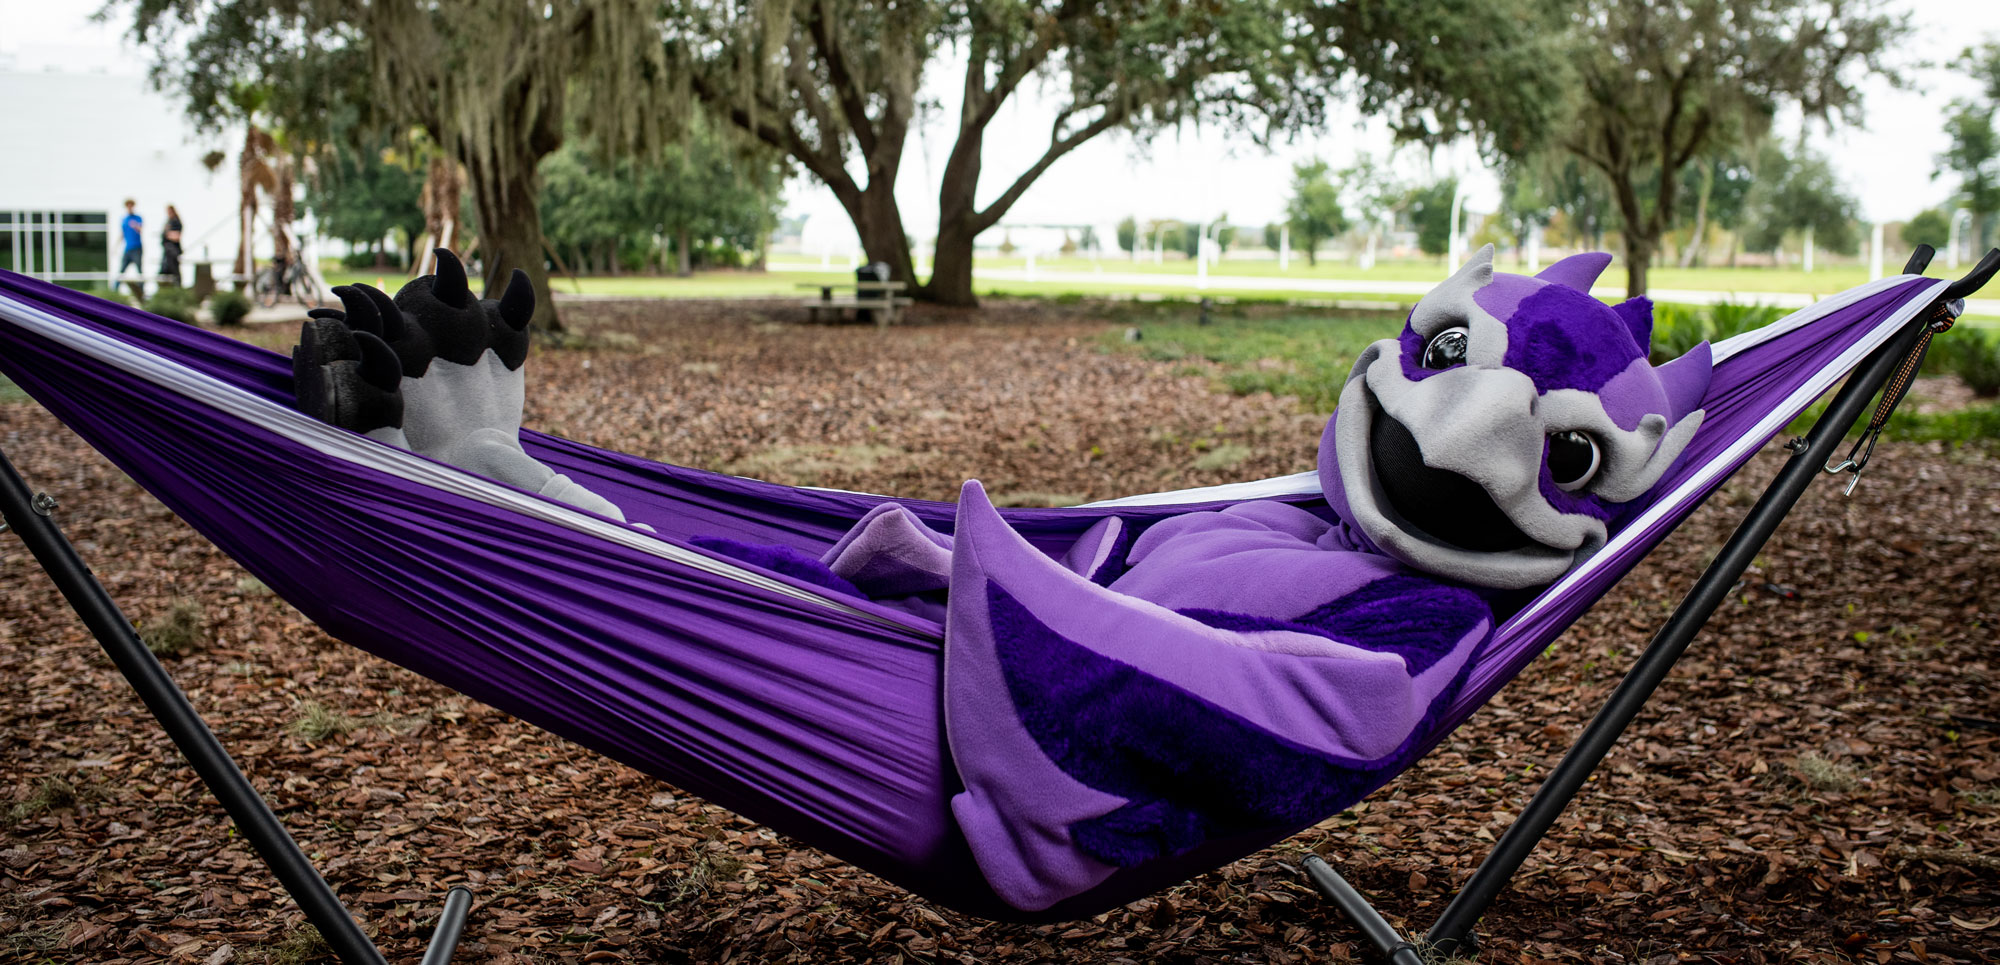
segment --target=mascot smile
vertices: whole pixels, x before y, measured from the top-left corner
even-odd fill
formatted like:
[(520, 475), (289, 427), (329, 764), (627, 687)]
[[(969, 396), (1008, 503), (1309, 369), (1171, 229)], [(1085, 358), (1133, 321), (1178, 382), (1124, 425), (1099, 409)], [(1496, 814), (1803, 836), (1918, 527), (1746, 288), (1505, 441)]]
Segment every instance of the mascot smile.
[(1548, 584), (1603, 546), (1622, 505), (1649, 491), (1679, 455), (1701, 422), (1700, 401), (1708, 386), (1712, 362), (1707, 344), (1657, 368), (1650, 365), (1651, 303), (1642, 297), (1609, 308), (1587, 294), (1611, 256), (1593, 253), (1566, 258), (1533, 277), (1494, 273), (1490, 245), (1414, 307), (1400, 336), (1371, 344), (1354, 364), (1321, 447), (1322, 484), (1343, 489), (1349, 517), (1377, 549), (1419, 570), (1479, 586), (1518, 589)]

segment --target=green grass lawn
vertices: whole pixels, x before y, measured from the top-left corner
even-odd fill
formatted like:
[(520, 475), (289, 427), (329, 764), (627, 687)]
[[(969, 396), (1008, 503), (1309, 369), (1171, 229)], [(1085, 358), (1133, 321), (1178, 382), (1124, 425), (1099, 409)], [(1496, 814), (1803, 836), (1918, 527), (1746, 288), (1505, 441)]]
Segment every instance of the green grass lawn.
[[(631, 275), (612, 277), (589, 276), (574, 280), (560, 275), (551, 277), (551, 286), (558, 294), (578, 294), (605, 297), (662, 298), (696, 298), (806, 296), (814, 293), (797, 286), (806, 283), (853, 281), (853, 272), (841, 270), (832, 272), (775, 272), (719, 271), (698, 272), (688, 278)], [(336, 269), (324, 272), (328, 285), (335, 286), (360, 282), (383, 287), (392, 294), (407, 280), (407, 276), (394, 272), (376, 272)]]
[(1297, 397), (1311, 412), (1331, 412), (1354, 359), (1370, 342), (1394, 336), (1401, 328), (1401, 318), (1391, 313), (1286, 314), (1267, 317), (1218, 317), (1208, 325), (1200, 325), (1193, 311), (1162, 306), (1150, 311), (1136, 305), (1120, 319), (1141, 332), (1140, 342), (1126, 342), (1123, 328), (1106, 333), (1105, 347), (1134, 352), (1155, 360), (1207, 363), (1189, 369), (1210, 376), (1221, 386), (1239, 395), (1260, 392)]
[[(1833, 293), (1868, 281), (1866, 265), (1823, 265), (1810, 274), (1798, 268), (1656, 268), (1648, 275), (1651, 287), (1713, 291)], [(1311, 266), (1296, 258), (1281, 272), (1275, 260), (1226, 260), (1209, 268), (1210, 276), (1280, 277), (1319, 280), (1343, 280), (1437, 282), (1449, 274), (1443, 258), (1422, 260), (1381, 261), (1365, 272), (1346, 260), (1323, 259), (1317, 266)], [(1037, 258), (1037, 271), (1130, 273), (1193, 276), (1197, 273), (1191, 260), (1171, 260), (1159, 265), (1118, 258)], [(1021, 257), (980, 257), (979, 269), (1023, 269), (1027, 260)], [(1606, 288), (1623, 288), (1624, 268), (1616, 262), (1599, 281)], [(1496, 264), (1503, 271), (1525, 272), (1526, 264), (1502, 257)], [(810, 259), (772, 256), (775, 263), (803, 262)], [(1888, 265), (1891, 272), (1901, 265)]]
[[(1331, 413), (1354, 358), (1372, 341), (1394, 336), (1402, 326), (1398, 316), (1380, 312), (1337, 312), (1241, 315), (1221, 312), (1209, 325), (1199, 325), (1196, 312), (1185, 306), (1135, 304), (1113, 314), (1124, 327), (1107, 332), (1100, 344), (1105, 351), (1126, 351), (1156, 360), (1188, 362), (1188, 373), (1206, 375), (1220, 388), (1240, 395), (1260, 392), (1297, 397), (1304, 408), (1316, 413)], [(1908, 407), (1900, 408), (1884, 431), (1888, 438), (1910, 441), (1939, 441), (1957, 444), (2000, 440), (2000, 403), (1981, 401), (1960, 410), (1920, 415)], [(1803, 435), (1824, 410), (1823, 401), (1802, 414), (1789, 431)], [(1928, 374), (1942, 374), (1947, 371), (1940, 358), (1925, 368)], [(1126, 341), (1124, 328), (1138, 328), (1141, 341)]]
[[(805, 298), (815, 294), (801, 285), (852, 281), (853, 271), (844, 266), (824, 271), (703, 271), (686, 278), (633, 275), (551, 279), (557, 293), (604, 297), (657, 298)], [(1420, 296), (1412, 294), (1213, 288), (1156, 287), (1133, 282), (1021, 280), (976, 279), (975, 290), (981, 295), (1020, 297), (1101, 297), (1187, 301), (1206, 297), (1235, 301), (1319, 304), (1346, 302), (1409, 306)], [(1867, 281), (1865, 269), (1843, 265), (1807, 274), (1796, 269), (1656, 269), (1650, 278), (1655, 289), (1830, 294)], [(1368, 272), (1328, 261), (1313, 269), (1298, 261), (1283, 277), (1413, 282), (1436, 281), (1444, 277), (1442, 262), (1383, 262)], [(392, 292), (406, 279), (400, 274), (336, 269), (325, 273), (330, 284), (378, 283)], [(1155, 266), (1108, 259), (1095, 263), (1108, 273), (1194, 274), (1186, 261)], [(1275, 262), (1225, 262), (1215, 274), (1260, 277), (1279, 277)], [(1037, 260), (1038, 269), (1095, 273), (1090, 259)], [(984, 258), (980, 268), (1020, 268), (1025, 259)], [(1614, 285), (1598, 294), (1613, 301), (1622, 278), (1616, 265), (1605, 275)], [(2000, 319), (1969, 315), (1966, 321), (1985, 326), (2000, 323)], [(775, 256), (775, 263), (787, 265), (786, 256)], [(1520, 268), (1503, 262), (1502, 269)]]
[[(641, 276), (583, 277), (576, 284), (561, 276), (552, 280), (558, 291), (613, 296), (652, 297), (705, 297), (799, 293), (799, 283), (853, 280), (852, 270), (842, 266), (823, 271), (791, 270), (767, 272), (705, 271), (688, 278)], [(1652, 287), (1691, 290), (1830, 294), (1868, 281), (1865, 265), (1829, 266), (1809, 274), (1798, 269), (1738, 268), (1655, 269), (1648, 278)], [(1404, 282), (1436, 282), (1449, 274), (1442, 261), (1385, 261), (1364, 272), (1348, 262), (1325, 261), (1315, 267), (1298, 260), (1281, 273), (1275, 261), (1227, 261), (1211, 267), (1210, 276)], [(1191, 261), (1171, 261), (1158, 265), (1111, 259), (1037, 259), (1037, 271), (1089, 273), (1152, 274), (1193, 277), (1196, 273)], [(1144, 286), (1106, 283), (1081, 286), (1075, 282), (981, 281), (979, 290), (1013, 294), (1081, 293), (1098, 294), (1148, 291)], [(337, 269), (325, 272), (330, 284), (384, 281), (392, 288), (400, 284), (399, 274)], [(1024, 269), (1025, 258), (981, 257), (978, 269)], [(1601, 279), (1605, 288), (1622, 288), (1623, 270), (1615, 264)], [(1281, 293), (1259, 290), (1238, 292), (1216, 287), (1207, 294), (1267, 297)], [(810, 258), (778, 255), (772, 259), (780, 265), (809, 264)], [(1500, 269), (1518, 272), (1526, 268), (1502, 259)], [(1303, 292), (1306, 297), (1327, 298), (1323, 293)]]
[[(853, 281), (852, 270), (842, 269), (829, 272), (803, 271), (701, 271), (688, 278), (632, 275), (612, 277), (590, 276), (573, 280), (558, 275), (550, 280), (555, 293), (604, 297), (659, 298), (816, 297), (815, 290), (802, 286)], [(1361, 301), (1389, 304), (1413, 305), (1417, 296), (1362, 293), (1332, 294), (1321, 292), (1215, 288), (1200, 292), (1182, 289), (1160, 289), (1142, 284), (997, 281), (981, 279), (974, 284), (977, 294), (1018, 297), (1156, 297), (1178, 301), (1207, 297), (1253, 301)], [(365, 282), (395, 292), (407, 276), (341, 269), (324, 273), (330, 286)]]

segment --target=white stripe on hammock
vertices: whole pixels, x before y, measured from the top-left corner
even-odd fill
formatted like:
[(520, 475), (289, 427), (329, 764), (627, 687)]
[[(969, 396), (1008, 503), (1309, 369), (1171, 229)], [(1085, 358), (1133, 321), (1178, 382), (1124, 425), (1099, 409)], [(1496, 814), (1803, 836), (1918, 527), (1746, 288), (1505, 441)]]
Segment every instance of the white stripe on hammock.
[(70, 322), (35, 305), (0, 292), (0, 315), (28, 330), (179, 395), (192, 398), (329, 457), (373, 469), (402, 480), (460, 496), (612, 542), (684, 566), (798, 600), (810, 602), (930, 641), (942, 641), (940, 636), (763, 575), (632, 528), (374, 440), (331, 425), (179, 363)]
[[(331, 457), (360, 464), (407, 481), (469, 498), (614, 542), (691, 568), (846, 613), (929, 640), (941, 640), (908, 625), (873, 614), (567, 506), (330, 425), (175, 362), (66, 321), (35, 306), (0, 293), (0, 314), (39, 334), (169, 390), (198, 399)], [(1722, 466), (1745, 456), (1789, 421), (1781, 414), (1795, 405), (1809, 404), (1928, 304), (1950, 282), (1939, 280), (1919, 297), (1912, 297), (1832, 363), (1813, 374), (1751, 429), (1632, 520), (1596, 554), (1547, 589), (1495, 631), (1493, 644), (1506, 640), (1507, 630), (1539, 615), (1697, 491), (1716, 480)], [(1157, 506), (1319, 493), (1316, 470), (1268, 479), (1088, 503), (1090, 507)], [(1830, 297), (1766, 326), (1713, 345), (1717, 363), (1917, 277), (1896, 275)]]

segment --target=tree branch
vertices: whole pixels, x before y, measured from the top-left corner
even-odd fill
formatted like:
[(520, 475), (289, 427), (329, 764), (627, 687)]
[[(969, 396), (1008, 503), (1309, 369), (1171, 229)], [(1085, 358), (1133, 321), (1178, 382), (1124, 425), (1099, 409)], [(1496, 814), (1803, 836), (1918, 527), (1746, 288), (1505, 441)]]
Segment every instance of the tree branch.
[(874, 152), (879, 139), (873, 122), (867, 115), (864, 97), (866, 93), (861, 90), (825, 17), (826, 8), (824, 3), (812, 0), (812, 14), (807, 21), (807, 28), (827, 68), (829, 82), (865, 158)]
[(837, 143), (841, 136), (841, 131), (830, 107), (817, 90), (818, 84), (807, 63), (809, 56), (803, 41), (795, 35), (787, 39), (787, 49), (790, 57), (787, 67), (788, 80), (820, 133), (821, 144)]
[(796, 159), (829, 186), (846, 205), (846, 195), (851, 195), (858, 199), (859, 191), (845, 170), (840, 152), (819, 150), (808, 144), (796, 129), (788, 123), (781, 127), (768, 120), (782, 113), (775, 105), (759, 104), (761, 117), (754, 119), (750, 111), (732, 98), (727, 98), (697, 72), (692, 77), (690, 83), (699, 99), (721, 107), (732, 124), (767, 144), (785, 152)]
[[(1006, 64), (990, 90), (984, 88), (984, 58), (978, 58), (968, 64), (968, 91), (977, 84), (981, 93), (976, 111), (968, 110), (962, 113), (961, 130), (974, 126), (982, 127), (991, 121), (1000, 106), (1018, 87), (1025, 78), (1044, 63), (1053, 50), (1056, 33), (1052, 30), (1038, 35), (1033, 43), (1015, 59)], [(976, 102), (968, 99), (968, 106)]]
[(975, 235), (996, 223), (1005, 213), (1054, 162), (1088, 140), (1122, 123), (1129, 115), (1129, 109), (1118, 104), (1106, 104), (1104, 113), (1092, 122), (1066, 136), (1060, 134), (1062, 124), (1079, 110), (1074, 106), (1059, 113), (1051, 132), (1052, 142), (1041, 158), (1017, 178), (1011, 186), (983, 210), (971, 217), (971, 233)]

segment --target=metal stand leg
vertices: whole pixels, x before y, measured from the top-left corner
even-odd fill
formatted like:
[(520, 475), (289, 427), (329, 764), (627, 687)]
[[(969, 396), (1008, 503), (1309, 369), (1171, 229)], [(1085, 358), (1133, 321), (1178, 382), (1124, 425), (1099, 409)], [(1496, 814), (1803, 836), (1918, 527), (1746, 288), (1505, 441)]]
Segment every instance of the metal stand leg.
[[(385, 959), (313, 866), (156, 658), (152, 654), (51, 518), (56, 503), (45, 494), (33, 494), (0, 450), (0, 510), (8, 527), (18, 534), (113, 661), (267, 865), (344, 965), (386, 965)], [(467, 888), (451, 888), (425, 965), (441, 965), (448, 960), (462, 931), (472, 898)]]

